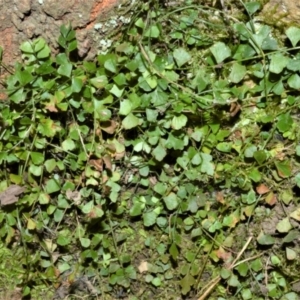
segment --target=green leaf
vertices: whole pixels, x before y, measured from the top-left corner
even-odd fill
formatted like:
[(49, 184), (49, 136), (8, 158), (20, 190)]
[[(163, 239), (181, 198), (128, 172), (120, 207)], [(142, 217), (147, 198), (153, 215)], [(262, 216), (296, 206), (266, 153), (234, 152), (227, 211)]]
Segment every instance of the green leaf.
[(34, 163), (32, 164), (38, 165), (42, 164), (44, 161), (44, 154), (39, 152), (31, 152), (30, 154), (32, 162)]
[[(282, 242), (283, 244), (286, 243), (290, 243), (295, 240), (300, 238), (300, 232), (297, 230), (292, 230), (283, 238)], [(298, 222), (300, 219), (300, 218), (298, 218)]]
[(170, 253), (173, 259), (174, 260), (176, 261), (179, 254), (178, 248), (177, 247), (175, 243), (172, 243), (169, 249), (169, 253)]
[(174, 49), (173, 56), (179, 68), (180, 67), (182, 66), (191, 60), (191, 55), (183, 48), (179, 48), (175, 50)]
[(290, 217), (291, 217), (296, 220), (299, 221), (300, 221), (300, 208), (297, 208), (297, 209), (290, 213)]
[(229, 278), (231, 276), (232, 272), (229, 270), (225, 268), (222, 268), (220, 272), (220, 277), (221, 275), (222, 279), (226, 279), (225, 280)]
[(279, 130), (279, 131), (283, 133), (290, 130), (293, 124), (293, 120), (289, 113), (285, 113), (287, 114), (281, 114), (278, 118), (278, 120), (276, 126)]
[(158, 38), (160, 34), (160, 30), (159, 29), (156, 25), (152, 25), (145, 33), (144, 35), (145, 37)]
[(246, 263), (242, 263), (240, 264), (235, 268), (239, 273), (240, 275), (244, 277), (247, 276), (249, 269), (249, 265)]
[(158, 287), (161, 286), (162, 282), (160, 278), (158, 277), (154, 278), (151, 282), (154, 286)]
[(108, 80), (106, 76), (102, 75), (101, 76), (95, 77), (90, 79), (90, 83), (95, 87), (99, 89), (105, 88), (107, 86), (108, 82)]
[(33, 164), (32, 163), (29, 167), (29, 172), (35, 176), (41, 176), (42, 174), (43, 167), (41, 166), (37, 166)]
[(250, 289), (243, 289), (241, 293), (242, 297), (243, 300), (249, 300), (253, 299), (253, 295)]
[(267, 155), (265, 151), (263, 150), (258, 150), (260, 151), (255, 151), (253, 154), (253, 156), (258, 163), (259, 164), (261, 165), (262, 164), (266, 161), (267, 157)]
[(105, 61), (104, 65), (105, 69), (106, 69), (111, 72), (114, 73), (118, 72), (117, 71), (117, 67), (115, 59), (109, 59)]
[(119, 86), (123, 86), (126, 85), (127, 81), (126, 77), (124, 73), (119, 73), (118, 75), (113, 78), (114, 82)]
[(289, 39), (291, 42), (294, 48), (296, 46), (300, 39), (300, 28), (296, 27), (292, 27), (294, 26), (291, 27), (286, 30), (286, 34)]
[(174, 193), (172, 191), (169, 195), (163, 198), (165, 204), (168, 210), (173, 210), (177, 208), (179, 203), (178, 200), (177, 195)]
[(289, 59), (281, 53), (276, 53), (271, 57), (270, 68), (269, 66), (270, 72), (277, 74), (281, 73), (283, 70), (287, 65), (289, 61)]
[(131, 129), (139, 125), (140, 123), (140, 119), (136, 117), (136, 116), (131, 113), (125, 117), (122, 122), (123, 127), (126, 129)]
[(120, 115), (124, 115), (127, 116), (132, 110), (132, 105), (130, 100), (124, 100), (120, 102), (120, 106), (119, 113)]
[(161, 195), (164, 195), (167, 190), (167, 186), (166, 184), (162, 182), (158, 182), (153, 188), (155, 192)]
[(141, 215), (143, 210), (145, 206), (145, 204), (144, 203), (135, 201), (133, 205), (130, 209), (129, 214), (130, 212), (130, 216), (134, 217), (139, 216)]
[(286, 256), (288, 260), (294, 260), (297, 256), (297, 252), (296, 252), (292, 249), (288, 247), (286, 247)]
[(157, 161), (162, 161), (167, 154), (167, 153), (165, 149), (161, 144), (158, 144), (156, 148), (152, 151), (152, 155), (154, 156)]
[(34, 43), (34, 49), (37, 54), (37, 58), (42, 59), (49, 57), (49, 56), (51, 52), (49, 47), (46, 43), (46, 41), (42, 38), (38, 38)]
[(250, 158), (252, 158), (254, 154), (257, 150), (257, 147), (254, 145), (250, 145), (252, 146), (248, 146), (245, 150), (245, 154), (244, 152), (245, 157)]
[(158, 84), (156, 76), (153, 76), (148, 73), (149, 72), (145, 72), (144, 71), (143, 76), (145, 79), (145, 80), (149, 86), (152, 90), (157, 87), (157, 83)]
[(235, 62), (232, 67), (231, 72), (229, 76), (229, 80), (234, 83), (239, 83), (244, 77), (245, 76), (247, 71), (245, 66), (238, 64), (240, 63)]
[(70, 62), (66, 62), (68, 63), (61, 64), (59, 68), (57, 69), (57, 73), (64, 76), (69, 77), (71, 76), (71, 74), (73, 66)]
[(231, 56), (231, 51), (229, 47), (222, 42), (218, 42), (216, 43), (210, 47), (210, 50), (214, 56), (218, 64), (222, 62), (227, 58)]
[(96, 109), (95, 107), (96, 113), (96, 115), (100, 121), (105, 122), (103, 121), (107, 121), (111, 119), (111, 112), (110, 110), (103, 107), (99, 108)]
[(187, 156), (182, 156), (184, 157), (178, 157), (177, 160), (176, 160), (179, 165), (184, 169), (186, 168), (190, 160), (189, 159)]
[(299, 294), (297, 294), (294, 292), (290, 292), (286, 294), (281, 298), (279, 299), (282, 300), (297, 300), (299, 299), (298, 295), (299, 297)]
[(298, 173), (295, 177), (295, 181), (297, 186), (300, 187), (300, 173)]
[(48, 195), (49, 194), (60, 191), (61, 188), (59, 183), (58, 181), (54, 179), (51, 179), (47, 181), (45, 187), (45, 191)]
[(24, 93), (24, 88), (20, 88), (16, 90), (15, 89), (11, 92), (9, 94), (9, 99), (15, 103), (17, 103), (17, 104), (21, 102), (24, 102), (26, 98), (27, 95), (25, 91)]
[(202, 161), (201, 157), (199, 153), (197, 153), (192, 159), (191, 161), (193, 165), (200, 165)]
[(62, 218), (63, 220), (64, 214), (64, 210), (60, 209), (56, 209), (54, 213), (54, 221), (58, 223), (59, 222), (61, 222)]
[(16, 73), (16, 76), (21, 85), (23, 85), (23, 86), (27, 84), (32, 81), (34, 77), (26, 70), (20, 71), (22, 70), (18, 70)]
[(53, 137), (60, 128), (55, 124), (54, 124), (53, 120), (49, 119), (41, 119), (38, 125), (38, 132), (43, 135), (49, 137)]
[(300, 76), (297, 74), (292, 74), (294, 75), (290, 76), (287, 82), (289, 86), (290, 87), (297, 90), (300, 89)]
[(202, 153), (201, 154), (202, 162), (201, 167), (200, 169), (202, 173), (205, 173), (211, 176), (215, 175), (214, 174), (214, 164), (210, 161), (212, 160), (212, 156), (210, 154)]
[(143, 222), (144, 226), (149, 227), (149, 226), (153, 226), (156, 222), (157, 215), (153, 210), (152, 212), (148, 212), (143, 214)]
[(287, 178), (291, 176), (292, 174), (292, 170), (290, 161), (286, 160), (287, 161), (282, 161), (280, 162), (276, 161), (275, 164), (277, 171), (278, 175), (282, 178)]
[(217, 149), (218, 150), (222, 152), (228, 153), (230, 152), (232, 148), (232, 144), (234, 143), (231, 142), (221, 142), (223, 143), (218, 143), (216, 147)]
[(67, 151), (71, 151), (75, 149), (76, 147), (76, 145), (74, 141), (70, 139), (66, 139), (66, 140), (62, 142), (62, 148), (63, 150), (69, 152)]
[[(260, 9), (261, 5), (261, 3), (259, 2), (248, 2), (250, 3), (246, 3), (244, 4), (246, 9), (250, 16), (251, 15), (252, 15)], [(244, 297), (243, 299), (245, 300)]]
[(21, 51), (31, 54), (34, 54), (35, 51), (34, 50), (33, 43), (28, 41), (27, 41), (23, 43), (22, 43), (20, 47)]
[(140, 18), (135, 22), (135, 26), (139, 27), (140, 28), (144, 28), (145, 26), (144, 22), (142, 18)]
[(174, 130), (178, 130), (182, 128), (186, 125), (188, 119), (187, 118), (185, 115), (181, 115), (179, 116), (174, 116), (171, 123), (172, 127)]
[(71, 238), (60, 234), (57, 239), (56, 241), (58, 245), (62, 246), (66, 246), (66, 245), (70, 244), (71, 240)]
[(90, 239), (86, 238), (80, 238), (80, 242), (82, 246), (82, 247), (86, 248), (90, 247), (91, 241)]
[(92, 200), (88, 202), (87, 202), (81, 209), (84, 214), (88, 214), (93, 210), (94, 206), (94, 201)]
[[(149, 108), (146, 108), (146, 117), (147, 117), (147, 121), (149, 121), (149, 122), (156, 122), (157, 121), (157, 117), (158, 117), (158, 111), (157, 110), (149, 109)], [(300, 149), (300, 146), (299, 146), (299, 149)], [(300, 150), (299, 150), (299, 153), (300, 153)], [(300, 154), (299, 155), (300, 156)]]
[(40, 193), (39, 196), (38, 201), (39, 199), (39, 203), (43, 205), (43, 204), (47, 204), (50, 203), (50, 196), (48, 194), (44, 193)]
[(249, 178), (255, 182), (260, 182), (262, 178), (262, 176), (258, 169), (256, 168), (251, 168), (249, 173), (248, 174)]
[(228, 285), (233, 287), (237, 287), (241, 284), (240, 283), (237, 276), (236, 275), (232, 273), (228, 281), (227, 280)]
[(56, 163), (55, 159), (48, 159), (50, 160), (46, 160), (44, 164), (45, 167), (48, 173), (52, 173), (52, 172), (55, 168), (56, 167)]
[(191, 288), (195, 283), (195, 278), (191, 275), (188, 272), (180, 281), (181, 291), (183, 295), (185, 295), (189, 293), (191, 289)]
[(79, 77), (72, 77), (72, 92), (77, 93), (79, 93), (81, 90), (83, 86), (83, 79)]
[(119, 98), (120, 97), (121, 97), (124, 91), (124, 89), (119, 89), (119, 88), (118, 86), (114, 84), (112, 88), (110, 89), (110, 93), (114, 95)]
[(257, 242), (261, 245), (273, 245), (275, 242), (275, 238), (274, 238), (271, 236), (263, 233), (263, 232), (262, 230), (257, 238)]
[(278, 232), (283, 233), (289, 232), (292, 228), (292, 226), (290, 222), (288, 217), (287, 217), (283, 219), (277, 224), (276, 228)]

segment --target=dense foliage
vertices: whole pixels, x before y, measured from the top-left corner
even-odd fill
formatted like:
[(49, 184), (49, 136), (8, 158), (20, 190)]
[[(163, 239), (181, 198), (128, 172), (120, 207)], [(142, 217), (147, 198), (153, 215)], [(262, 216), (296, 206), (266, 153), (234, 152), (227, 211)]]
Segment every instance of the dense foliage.
[[(257, 1), (240, 5), (239, 10), (244, 11), (243, 19), (226, 15), (222, 11), (196, 4), (192, 1), (176, 8), (155, 3), (155, 9), (150, 9), (148, 4), (141, 4), (131, 22), (105, 54), (101, 53), (94, 62), (76, 60), (76, 35), (70, 26), (62, 26), (58, 41), (62, 51), (54, 56), (43, 38), (21, 44), (23, 63), (17, 63), (14, 71), (7, 80), (8, 101), (1, 102), (0, 158), (1, 167), (0, 196), (0, 237), (14, 254), (12, 260), (3, 260), (2, 269), (10, 267), (15, 286), (23, 287), (23, 295), (34, 295), (38, 286), (40, 295), (62, 284), (71, 293), (80, 293), (75, 286), (81, 279), (86, 293), (108, 299), (126, 296), (130, 299), (175, 299), (179, 296), (203, 299), (251, 299), (295, 299), (299, 264), (296, 260), (300, 215), (298, 206), (300, 181), (299, 164), (299, 120), (300, 58), (297, 45), (300, 40), (300, 29), (293, 27), (286, 30), (283, 37), (277, 38), (271, 28), (252, 19), (261, 6)], [(4, 247), (0, 255), (12, 257)]]

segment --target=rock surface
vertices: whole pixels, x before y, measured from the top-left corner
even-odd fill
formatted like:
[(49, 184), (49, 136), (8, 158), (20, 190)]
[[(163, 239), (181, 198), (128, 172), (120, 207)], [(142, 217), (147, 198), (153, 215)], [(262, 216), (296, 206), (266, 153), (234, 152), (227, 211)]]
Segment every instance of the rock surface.
[(264, 7), (262, 14), (263, 17), (268, 23), (280, 26), (292, 25), (296, 25), (300, 26), (300, 1), (298, 0), (270, 0)]
[(13, 64), (20, 56), (19, 47), (22, 42), (42, 36), (54, 50), (57, 49), (57, 39), (59, 35), (59, 28), (61, 24), (66, 24), (71, 23), (77, 34), (79, 53), (81, 57), (93, 58), (97, 52), (97, 48), (99, 45), (99, 41), (101, 34), (95, 30), (94, 26), (98, 23), (99, 18), (118, 5), (122, 3), (122, 0), (68, 0), (64, 1), (50, 0), (0, 0), (0, 9), (1, 13), (0, 18), (0, 45), (4, 50), (3, 60), (5, 64)]

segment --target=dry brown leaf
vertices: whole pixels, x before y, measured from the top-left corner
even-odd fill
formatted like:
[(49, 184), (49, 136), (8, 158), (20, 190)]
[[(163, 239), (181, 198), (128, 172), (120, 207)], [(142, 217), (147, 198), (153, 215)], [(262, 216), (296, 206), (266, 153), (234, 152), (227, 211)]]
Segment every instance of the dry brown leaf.
[(79, 191), (75, 191), (67, 190), (66, 193), (66, 195), (69, 200), (73, 200), (76, 205), (79, 205), (81, 202), (81, 193)]
[(88, 161), (90, 162), (89, 163), (97, 169), (95, 170), (102, 171), (103, 171), (103, 160), (101, 159), (92, 159)]
[(152, 187), (153, 186), (157, 183), (157, 178), (155, 176), (151, 176), (150, 178), (149, 176), (149, 181)]
[(230, 116), (232, 117), (236, 116), (236, 115), (241, 109), (241, 107), (238, 103), (234, 102), (232, 104), (231, 102), (230, 111)]
[(45, 107), (48, 111), (53, 112), (58, 112), (57, 108), (56, 108), (54, 103), (48, 103)]
[(224, 196), (222, 192), (218, 191), (217, 193), (216, 191), (216, 200), (221, 203), (224, 204), (225, 204), (225, 201)]
[(108, 170), (112, 171), (112, 168), (111, 157), (107, 155), (106, 155), (102, 158), (103, 160), (105, 165)]
[(8, 187), (4, 192), (0, 193), (0, 202), (2, 206), (9, 205), (14, 203), (18, 201), (19, 197), (18, 196), (24, 192), (25, 188), (18, 185), (12, 185)]
[(265, 199), (266, 203), (270, 205), (270, 206), (274, 206), (276, 204), (277, 200), (277, 199), (276, 195), (272, 192), (271, 193), (267, 195)]
[(264, 184), (260, 184), (260, 185), (256, 187), (256, 190), (259, 195), (262, 195), (268, 193), (270, 191), (268, 187)]
[(117, 160), (118, 160), (122, 159), (125, 155), (125, 151), (122, 152), (114, 154), (116, 155), (113, 157)]
[(148, 270), (148, 262), (146, 261), (142, 261), (138, 267), (139, 272), (142, 273), (147, 272)]
[(112, 153), (115, 153), (116, 152), (116, 148), (114, 144), (110, 143), (109, 143), (107, 144), (106, 144), (105, 148)]
[(117, 123), (115, 121), (111, 120), (104, 122), (101, 123), (101, 129), (106, 132), (110, 134), (114, 134), (117, 126)]
[(225, 248), (220, 247), (219, 249), (215, 251), (217, 257), (221, 259), (225, 262), (228, 262), (231, 258), (232, 256), (230, 252), (227, 252), (223, 249)]

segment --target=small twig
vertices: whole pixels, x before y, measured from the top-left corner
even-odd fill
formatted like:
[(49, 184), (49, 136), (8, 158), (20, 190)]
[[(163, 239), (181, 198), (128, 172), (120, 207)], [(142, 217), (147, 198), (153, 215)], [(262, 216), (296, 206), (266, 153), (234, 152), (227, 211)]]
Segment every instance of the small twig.
[(205, 291), (199, 299), (198, 297), (198, 300), (202, 300), (206, 299), (206, 298), (211, 292), (219, 282), (221, 279), (220, 275), (219, 277), (218, 275), (217, 277), (210, 281), (208, 285), (208, 287)]
[[(206, 298), (212, 291), (220, 281), (221, 280), (221, 276), (219, 274), (218, 276), (211, 280), (200, 292), (200, 293), (203, 291), (202, 295), (196, 300), (205, 300)], [(234, 261), (233, 261), (227, 269), (230, 270), (232, 270), (237, 264), (237, 262), (249, 245), (253, 237), (249, 237), (247, 241), (244, 246), (238, 254)], [(254, 258), (253, 256), (252, 258)]]
[(248, 261), (253, 260), (265, 254), (265, 252), (263, 252), (259, 254), (245, 259), (240, 261), (233, 266), (233, 268), (237, 267), (239, 265)]
[(268, 286), (268, 266), (270, 259), (270, 258), (269, 256), (266, 263), (265, 274), (265, 286)]
[(249, 237), (246, 243), (242, 249), (238, 254), (236, 258), (229, 267), (229, 269), (232, 269), (241, 256), (247, 248), (251, 241), (253, 237), (251, 237), (253, 236)]

